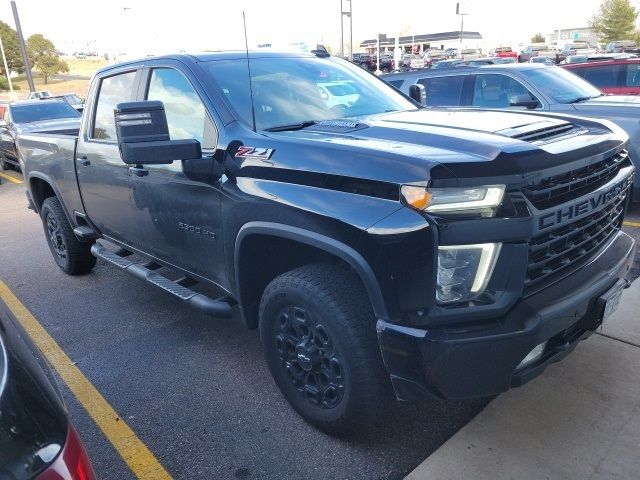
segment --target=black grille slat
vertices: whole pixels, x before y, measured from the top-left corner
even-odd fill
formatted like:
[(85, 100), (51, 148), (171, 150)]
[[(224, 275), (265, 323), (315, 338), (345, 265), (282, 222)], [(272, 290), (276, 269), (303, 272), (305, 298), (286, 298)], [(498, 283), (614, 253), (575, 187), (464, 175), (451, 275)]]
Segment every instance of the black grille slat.
[(622, 151), (610, 157), (594, 164), (539, 180), (523, 188), (523, 193), (537, 209), (545, 209), (579, 196), (604, 184), (616, 175), (623, 163), (628, 159), (627, 151)]
[(586, 231), (611, 213), (614, 208), (618, 208), (621, 200), (619, 199), (614, 203), (612, 203), (603, 209), (579, 221), (555, 231), (542, 238), (535, 240), (530, 243), (530, 252), (534, 253), (546, 248), (560, 239), (566, 239), (568, 236), (577, 231)]
[(541, 234), (533, 238), (529, 247), (529, 260), (525, 282), (525, 288), (544, 286), (554, 275), (575, 262), (588, 257), (593, 254), (621, 228), (624, 214), (626, 196), (631, 184), (627, 183), (620, 192), (599, 210), (569, 224), (548, 233)]
[(529, 261), (528, 271), (532, 271), (541, 268), (548, 264), (553, 264), (554, 261), (563, 258), (568, 258), (572, 261), (573, 253), (577, 253), (581, 256), (588, 253), (589, 249), (584, 247), (599, 237), (604, 232), (611, 232), (619, 227), (620, 219), (619, 217), (621, 212), (619, 212), (614, 219), (610, 221), (600, 228), (594, 233), (590, 233), (585, 231), (581, 237), (577, 238), (578, 242), (573, 241), (553, 250), (552, 256), (546, 256), (535, 262)]
[(541, 129), (530, 132), (523, 133), (512, 136), (512, 138), (528, 142), (534, 142), (548, 139), (562, 135), (564, 135), (574, 129), (574, 126), (571, 124), (564, 124), (566, 125), (546, 127)]

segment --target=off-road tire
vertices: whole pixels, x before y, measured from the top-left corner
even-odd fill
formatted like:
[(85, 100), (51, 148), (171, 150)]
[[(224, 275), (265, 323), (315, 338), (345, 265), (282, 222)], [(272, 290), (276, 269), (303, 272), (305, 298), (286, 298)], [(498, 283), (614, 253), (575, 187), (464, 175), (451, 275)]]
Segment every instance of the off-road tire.
[(77, 239), (61, 205), (59, 201), (56, 197), (49, 197), (44, 201), (40, 212), (46, 239), (51, 252), (54, 259), (60, 268), (66, 273), (72, 275), (80, 275), (88, 272), (96, 265), (96, 258), (91, 254), (90, 250), (92, 243), (82, 243)]
[[(293, 407), (306, 421), (329, 434), (343, 436), (373, 424), (379, 412), (390, 398), (390, 383), (384, 369), (377, 339), (374, 316), (367, 294), (356, 275), (340, 267), (326, 264), (310, 264), (285, 273), (274, 279), (265, 289), (260, 306), (260, 334), (268, 366), (279, 388)], [(310, 395), (304, 386), (300, 392), (300, 374), (305, 375), (305, 364), (309, 380), (317, 375), (312, 383), (327, 396)], [(311, 338), (300, 337), (295, 348), (293, 342), (296, 332), (291, 321), (293, 316), (297, 318), (296, 325), (307, 325)], [(325, 345), (320, 351), (309, 354), (307, 347), (311, 344), (311, 351), (320, 344)], [(291, 340), (285, 345), (281, 344), (284, 336)], [(341, 382), (343, 387), (333, 388)], [(308, 363), (307, 358), (315, 359)]]

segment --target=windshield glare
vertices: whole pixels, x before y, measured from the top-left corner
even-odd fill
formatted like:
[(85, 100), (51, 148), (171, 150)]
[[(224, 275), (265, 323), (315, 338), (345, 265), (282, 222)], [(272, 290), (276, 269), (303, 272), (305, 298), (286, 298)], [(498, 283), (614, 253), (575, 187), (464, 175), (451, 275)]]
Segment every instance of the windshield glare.
[[(343, 60), (331, 58), (270, 57), (251, 59), (252, 88), (255, 111), (256, 129), (261, 130), (305, 122), (360, 117), (392, 111), (415, 109), (415, 105), (387, 83), (373, 77), (361, 68)], [(216, 60), (203, 63), (203, 67), (209, 72), (222, 92), (229, 105), (247, 125), (252, 126), (251, 100), (247, 72), (247, 62), (245, 58), (229, 60)], [(341, 93), (326, 94), (326, 87), (336, 87)]]
[(35, 122), (45, 120), (72, 118), (77, 118), (81, 116), (80, 113), (68, 104), (60, 101), (51, 101), (47, 100), (27, 105), (14, 105), (11, 110), (13, 121), (18, 124)]
[(535, 86), (547, 96), (551, 98), (557, 103), (571, 103), (580, 99), (597, 97), (603, 95), (599, 90), (578, 76), (562, 68), (556, 67), (546, 67), (548, 68), (532, 70), (528, 73), (530, 80)]

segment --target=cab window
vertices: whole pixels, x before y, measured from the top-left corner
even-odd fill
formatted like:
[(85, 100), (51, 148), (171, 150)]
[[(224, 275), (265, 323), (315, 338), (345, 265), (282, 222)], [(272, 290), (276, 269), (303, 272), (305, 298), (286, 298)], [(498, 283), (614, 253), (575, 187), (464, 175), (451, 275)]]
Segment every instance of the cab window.
[(214, 126), (207, 113), (204, 104), (187, 78), (178, 70), (167, 68), (160, 68), (152, 70), (147, 96), (147, 100), (158, 100), (163, 102), (171, 140), (184, 139), (195, 139), (199, 141), (204, 149), (215, 148), (217, 141), (217, 133)]
[(517, 95), (529, 94), (533, 97), (526, 87), (516, 80), (506, 75), (498, 74), (484, 74), (475, 76), (472, 105), (473, 107), (493, 108), (506, 108), (510, 107), (510, 99)]
[(581, 70), (580, 76), (590, 83), (597, 87), (614, 87), (618, 86), (618, 79), (620, 71), (620, 67), (617, 65), (604, 65), (600, 66), (590, 66)]
[(461, 106), (461, 101), (462, 91), (465, 79), (468, 75), (448, 76), (427, 78), (418, 80), (418, 83), (424, 85), (426, 92), (426, 100), (427, 106), (439, 106), (443, 107), (454, 106)]
[(114, 116), (114, 109), (118, 103), (131, 101), (135, 82), (136, 71), (129, 72), (108, 77), (101, 80), (98, 94), (93, 128), (90, 136), (95, 139), (111, 141), (117, 141)]

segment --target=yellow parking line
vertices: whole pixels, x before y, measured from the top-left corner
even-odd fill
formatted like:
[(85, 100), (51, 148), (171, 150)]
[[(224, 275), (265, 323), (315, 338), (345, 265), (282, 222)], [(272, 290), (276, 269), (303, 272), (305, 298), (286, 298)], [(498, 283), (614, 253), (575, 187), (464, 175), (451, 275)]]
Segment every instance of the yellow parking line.
[(23, 181), (12, 176), (0, 172), (0, 177), (4, 178), (13, 183), (18, 184), (22, 184), (23, 182)]
[(98, 426), (136, 476), (140, 479), (172, 479), (168, 473), (152, 453), (84, 375), (36, 319), (5, 284), (0, 279), (0, 298), (4, 301), (34, 342), (39, 348)]
[(625, 221), (624, 220), (623, 225), (628, 226), (640, 228), (640, 222), (630, 221)]

